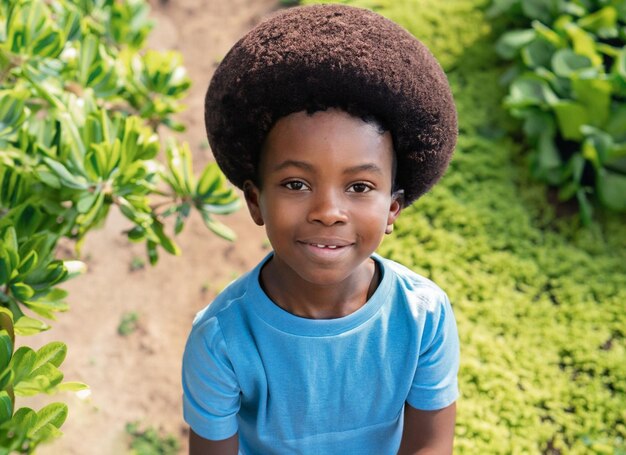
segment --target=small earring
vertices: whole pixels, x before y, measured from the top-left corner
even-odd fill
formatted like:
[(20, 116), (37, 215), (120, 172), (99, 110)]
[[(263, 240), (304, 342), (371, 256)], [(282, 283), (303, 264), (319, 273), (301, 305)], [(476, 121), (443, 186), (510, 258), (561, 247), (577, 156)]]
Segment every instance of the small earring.
[(389, 225), (388, 225), (385, 230), (385, 234), (390, 234), (392, 233), (394, 228), (393, 224)]

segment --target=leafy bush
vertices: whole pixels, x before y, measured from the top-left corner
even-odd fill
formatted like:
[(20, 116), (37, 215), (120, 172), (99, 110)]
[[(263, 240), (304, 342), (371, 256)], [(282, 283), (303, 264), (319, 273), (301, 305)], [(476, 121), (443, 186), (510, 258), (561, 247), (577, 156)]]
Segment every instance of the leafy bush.
[(75, 240), (78, 253), (87, 232), (103, 224), (111, 207), (115, 205), (133, 226), (126, 233), (131, 241), (145, 242), (151, 264), (158, 260), (159, 247), (175, 255), (180, 250), (170, 235), (166, 234), (165, 218), (175, 215), (174, 234), (180, 234), (192, 209), (198, 210), (209, 229), (226, 239), (233, 239), (233, 232), (212, 216), (231, 212), (240, 204), (215, 164), (209, 164), (197, 179), (193, 173), (190, 147), (170, 139), (165, 147), (164, 165), (156, 159), (162, 147), (156, 131), (161, 124), (179, 132), (184, 127), (171, 117), (183, 108), (180, 101), (190, 85), (178, 53), (143, 50), (144, 43), (153, 24), (147, 19), (148, 7), (144, 0), (0, 0), (0, 455), (12, 452), (31, 453), (39, 444), (57, 436), (68, 411), (64, 403), (54, 403), (36, 412), (27, 408), (16, 409), (16, 396), (85, 389), (85, 384), (64, 381), (60, 366), (67, 352), (64, 342), (53, 342), (36, 351), (27, 346), (16, 349), (16, 337), (36, 334), (51, 327), (44, 320), (54, 320), (56, 312), (67, 311), (66, 292), (57, 286), (86, 269), (82, 262), (56, 259), (54, 249), (61, 238)]
[(531, 170), (533, 176), (551, 185), (559, 187), (558, 199), (567, 200), (576, 197), (584, 221), (590, 222), (592, 210), (591, 200), (595, 200), (603, 206), (613, 210), (626, 211), (626, 3), (622, 0), (588, 0), (584, 1), (544, 0), (494, 0), (490, 11), (493, 16), (506, 15), (516, 28), (505, 33), (499, 38), (496, 47), (498, 55), (515, 63), (503, 79), (509, 86), (509, 93), (504, 104), (511, 114), (523, 120), (523, 129), (532, 147)]
[(126, 433), (131, 437), (130, 446), (131, 450), (129, 455), (176, 455), (179, 451), (179, 444), (176, 438), (172, 435), (161, 435), (159, 431), (152, 427), (141, 430), (138, 422), (132, 422), (126, 424)]

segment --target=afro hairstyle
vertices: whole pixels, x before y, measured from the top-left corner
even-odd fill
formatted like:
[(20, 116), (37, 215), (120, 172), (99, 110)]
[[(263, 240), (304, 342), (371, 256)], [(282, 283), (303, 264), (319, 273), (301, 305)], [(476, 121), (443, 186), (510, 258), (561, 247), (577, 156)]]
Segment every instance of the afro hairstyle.
[(431, 188), (445, 172), (452, 155), (457, 139), (457, 114), (447, 78), (436, 59), (422, 43), (400, 26), (378, 14), (363, 8), (328, 4), (296, 7), (284, 10), (253, 28), (232, 47), (213, 74), (205, 99), (205, 122), (209, 143), (218, 164), (228, 179), (240, 189), (248, 178), (255, 181), (260, 154), (266, 136), (277, 120), (294, 112), (305, 111), (310, 112), (335, 107), (362, 117), (365, 112), (391, 133), (397, 164), (395, 188), (404, 190), (404, 205), (409, 205)]

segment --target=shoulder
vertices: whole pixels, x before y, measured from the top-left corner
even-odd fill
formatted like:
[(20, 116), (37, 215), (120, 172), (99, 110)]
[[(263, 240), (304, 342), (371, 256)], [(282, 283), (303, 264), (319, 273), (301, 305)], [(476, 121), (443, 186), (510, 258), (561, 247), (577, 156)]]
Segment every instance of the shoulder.
[(447, 294), (434, 282), (399, 263), (389, 259), (377, 256), (383, 268), (385, 274), (390, 274), (393, 285), (393, 291), (397, 298), (401, 297), (411, 309), (420, 313), (440, 313), (445, 307), (450, 305)]
[(258, 277), (259, 269), (265, 261), (265, 259), (251, 270), (228, 284), (214, 299), (211, 303), (197, 313), (193, 321), (193, 330), (196, 330), (205, 325), (212, 325), (208, 321), (215, 319), (222, 319), (237, 313), (245, 309), (245, 303), (249, 295), (254, 294), (260, 286), (258, 282)]

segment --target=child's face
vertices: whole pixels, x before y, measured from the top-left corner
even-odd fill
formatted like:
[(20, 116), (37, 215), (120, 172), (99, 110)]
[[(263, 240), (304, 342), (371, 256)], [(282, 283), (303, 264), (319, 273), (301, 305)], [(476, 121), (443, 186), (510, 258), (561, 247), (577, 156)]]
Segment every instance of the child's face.
[(304, 112), (295, 113), (280, 119), (268, 134), (259, 165), (260, 188), (246, 181), (246, 200), (253, 219), (258, 225), (265, 225), (268, 237), (275, 254), (274, 259), (304, 280), (321, 285), (339, 283), (348, 278), (363, 265), (379, 245), (388, 225), (393, 224), (402, 206), (392, 195), (393, 148), (390, 132), (380, 133), (373, 126), (336, 108), (308, 115)]

